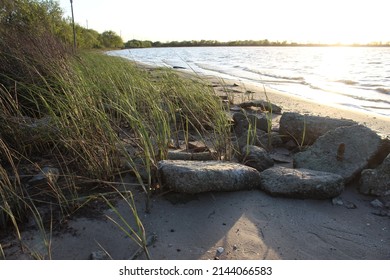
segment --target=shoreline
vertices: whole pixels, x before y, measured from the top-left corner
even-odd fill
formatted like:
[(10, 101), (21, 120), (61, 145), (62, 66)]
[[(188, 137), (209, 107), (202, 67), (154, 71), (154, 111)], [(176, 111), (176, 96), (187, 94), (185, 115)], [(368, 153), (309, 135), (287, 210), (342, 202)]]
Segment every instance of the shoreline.
[[(134, 194), (134, 204), (150, 244), (148, 249), (153, 259), (158, 260), (327, 260), (381, 260), (390, 259), (390, 241), (388, 217), (379, 216), (371, 203), (375, 198), (359, 193), (355, 183), (348, 186), (339, 198), (342, 203), (336, 204), (332, 200), (298, 199), (272, 196), (260, 190), (246, 190), (230, 192), (220, 192), (216, 191), (193, 194), (183, 194), (172, 192), (158, 193), (151, 197), (151, 211), (146, 212), (144, 190), (138, 187), (137, 180), (131, 175), (123, 177), (124, 189)], [(146, 259), (145, 254), (138, 255), (140, 247), (134, 242), (114, 223), (120, 216), (129, 219), (129, 225), (133, 226), (129, 204), (118, 198), (115, 205), (118, 215), (102, 200), (93, 200), (93, 204), (87, 205), (80, 212), (69, 218), (50, 235), (50, 258), (60, 260), (106, 260), (110, 259), (119, 260)], [(270, 89), (266, 89), (270, 102), (282, 106), (285, 112), (289, 111), (348, 118), (364, 122), (372, 128), (380, 128), (388, 134), (390, 122), (324, 106), (289, 96)], [(217, 77), (202, 77), (180, 71), (175, 71), (185, 78), (208, 84), (217, 95), (233, 94), (236, 103), (240, 103), (242, 99), (249, 97), (247, 91), (253, 92), (253, 98), (266, 99), (262, 88), (244, 84), (231, 80), (222, 80)], [(45, 258), (47, 253), (41, 230), (28, 228), (22, 232), (24, 245), (41, 258)], [(5, 250), (8, 259), (27, 259), (32, 257), (28, 251), (22, 252), (14, 236), (7, 236), (0, 244)], [(153, 71), (153, 67), (141, 65), (142, 69)]]
[[(285, 104), (286, 111), (304, 112), (316, 115), (318, 110), (321, 116), (329, 116), (349, 118), (353, 117), (358, 122), (364, 124), (369, 119), (367, 126), (371, 126), (376, 131), (382, 134), (389, 134), (390, 130), (383, 126), (380, 122), (390, 122), (390, 117), (388, 109), (388, 95), (382, 93), (378, 95), (373, 81), (362, 82), (359, 77), (336, 77), (331, 79), (332, 83), (329, 87), (322, 85), (321, 76), (318, 76), (320, 82), (316, 82), (310, 78), (311, 72), (305, 72), (301, 66), (306, 66), (305, 62), (294, 67), (289, 64), (285, 67), (282, 63), (272, 63), (263, 70), (257, 73), (256, 64), (251, 63), (242, 65), (235, 57), (242, 52), (233, 52), (231, 61), (225, 65), (222, 59), (212, 58), (220, 52), (205, 52), (205, 56), (210, 62), (201, 59), (203, 52), (189, 52), (188, 58), (185, 51), (179, 53), (184, 57), (168, 53), (153, 52), (147, 56), (135, 54), (133, 58), (125, 53), (118, 53), (138, 64), (150, 63), (148, 67), (159, 67), (153, 61), (159, 65), (163, 62), (165, 68), (177, 70), (187, 76), (196, 76), (210, 80), (222, 80), (242, 85), (247, 89), (256, 88), (255, 92), (261, 94), (264, 82), (268, 93), (275, 93), (282, 96), (280, 104), (286, 103), (286, 96), (290, 100), (294, 99), (307, 104), (306, 109), (299, 105)], [(347, 83), (372, 85), (367, 92), (354, 91), (358, 88), (348, 86), (344, 87)], [(287, 83), (281, 83), (280, 87), (273, 83), (273, 79), (278, 78), (286, 79)], [(262, 73), (267, 76), (267, 67), (272, 67), (269, 81)], [(328, 113), (323, 111), (336, 111), (349, 112), (344, 114), (336, 113)], [(226, 51), (221, 53), (225, 59), (230, 53)], [(310, 106), (313, 104), (331, 108), (326, 110), (317, 106)], [(257, 53), (248, 52), (253, 57), (258, 59)], [(296, 79), (303, 79), (298, 83), (289, 84)], [(341, 82), (343, 84), (339, 90), (337, 82)], [(385, 81), (380, 87), (387, 88)], [(336, 53), (336, 57), (344, 53)], [(318, 62), (312, 62), (317, 66)], [(270, 55), (275, 55), (274, 51)], [(300, 86), (301, 82), (305, 85)]]
[[(226, 95), (226, 88), (230, 89), (231, 93), (230, 93), (234, 98), (234, 104), (238, 104), (243, 100), (247, 100), (249, 95), (255, 99), (267, 100), (267, 96), (270, 102), (282, 107), (283, 108), (282, 112), (293, 112), (317, 116), (345, 119), (351, 119), (373, 130), (382, 136), (390, 136), (390, 117), (383, 116), (368, 112), (364, 113), (357, 110), (323, 104), (310, 100), (305, 99), (298, 96), (273, 89), (266, 86), (263, 87), (233, 79), (224, 79), (214, 76), (204, 76), (200, 75), (200, 78), (208, 81), (213, 85), (217, 95)], [(192, 73), (184, 73), (188, 75)], [(177, 71), (183, 73), (183, 71)]]

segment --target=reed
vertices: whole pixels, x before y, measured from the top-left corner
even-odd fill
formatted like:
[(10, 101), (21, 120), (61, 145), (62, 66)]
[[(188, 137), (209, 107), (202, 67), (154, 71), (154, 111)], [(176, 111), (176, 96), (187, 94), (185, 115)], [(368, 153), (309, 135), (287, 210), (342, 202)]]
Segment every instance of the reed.
[[(11, 222), (16, 230), (26, 216), (32, 216), (36, 218), (41, 231), (44, 232), (42, 219), (37, 206), (43, 204), (57, 209), (64, 215), (69, 215), (82, 206), (80, 196), (92, 197), (96, 184), (103, 186), (120, 179), (123, 172), (133, 172), (148, 198), (158, 183), (156, 178), (157, 162), (166, 158), (169, 145), (176, 134), (181, 131), (198, 135), (223, 157), (228, 153), (230, 127), (221, 102), (214, 94), (213, 90), (198, 77), (184, 78), (169, 69), (148, 69), (140, 67), (123, 59), (89, 51), (68, 57), (59, 63), (47, 61), (43, 72), (29, 64), (29, 75), (35, 75), (25, 83), (22, 78), (2, 77), (8, 81), (1, 88), (0, 111), (0, 227), (7, 227)], [(34, 173), (30, 170), (41, 170), (46, 164), (58, 168), (60, 172), (59, 180), (41, 186), (38, 193), (32, 193), (28, 181)], [(45, 243), (51, 248), (50, 238), (44, 234)], [(45, 74), (48, 68), (51, 75)]]

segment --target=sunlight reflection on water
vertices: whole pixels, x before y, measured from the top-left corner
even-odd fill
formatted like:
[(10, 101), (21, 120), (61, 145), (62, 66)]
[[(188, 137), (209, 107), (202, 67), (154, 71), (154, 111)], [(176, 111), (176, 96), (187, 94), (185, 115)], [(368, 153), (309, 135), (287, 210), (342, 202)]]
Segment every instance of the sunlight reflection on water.
[(178, 66), (202, 74), (218, 76), (222, 78), (231, 78), (255, 84), (264, 84), (272, 88), (319, 102), (337, 106), (345, 106), (361, 111), (390, 116), (390, 48), (350, 47), (194, 47), (190, 48), (157, 48), (124, 50), (108, 52), (112, 55), (122, 56), (132, 60), (152, 65), (169, 67)]

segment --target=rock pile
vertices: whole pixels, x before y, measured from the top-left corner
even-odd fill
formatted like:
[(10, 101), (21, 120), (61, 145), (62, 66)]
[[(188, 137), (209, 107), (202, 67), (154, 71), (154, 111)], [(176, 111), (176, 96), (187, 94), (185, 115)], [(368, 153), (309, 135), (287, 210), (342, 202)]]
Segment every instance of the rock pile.
[[(169, 158), (177, 160), (165, 160), (158, 163), (159, 180), (163, 187), (176, 192), (191, 193), (197, 193), (211, 191), (234, 191), (252, 189), (259, 189), (272, 195), (306, 199), (322, 199), (337, 198), (343, 191), (346, 184), (360, 177), (360, 191), (364, 194), (383, 196), (390, 195), (390, 145), (384, 145), (385, 140), (372, 130), (351, 120), (305, 115), (294, 113), (283, 113), (280, 119), (279, 128), (272, 123), (271, 116), (263, 111), (270, 111), (271, 107), (266, 108), (267, 103), (258, 100), (239, 104), (241, 111), (233, 110), (232, 117), (233, 136), (236, 140), (236, 162), (215, 161), (214, 158), (203, 158), (207, 154), (192, 154), (184, 158), (183, 154), (179, 156), (174, 152), (169, 152)], [(272, 103), (272, 111), (281, 113), (281, 108)], [(295, 141), (298, 152), (289, 144), (289, 140)], [(373, 163), (377, 163), (384, 162), (375, 169), (370, 169)], [(252, 107), (261, 107), (260, 112), (252, 111)]]

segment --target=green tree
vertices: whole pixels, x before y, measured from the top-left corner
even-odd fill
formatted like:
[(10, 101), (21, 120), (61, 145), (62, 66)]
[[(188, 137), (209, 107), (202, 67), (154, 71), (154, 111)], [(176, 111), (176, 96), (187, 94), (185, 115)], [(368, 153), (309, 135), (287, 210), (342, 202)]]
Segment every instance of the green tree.
[(100, 41), (103, 47), (110, 48), (120, 48), (124, 46), (124, 44), (122, 38), (113, 31), (106, 31), (102, 33), (100, 37)]
[(52, 0), (2, 0), (0, 7), (0, 28), (4, 31), (5, 27), (9, 30), (22, 29), (32, 30), (36, 33), (40, 34), (40, 33), (49, 31), (57, 35), (62, 32), (62, 30), (66, 23), (63, 19), (63, 12), (57, 2)]
[(102, 45), (99, 39), (100, 38), (100, 34), (96, 31), (92, 29), (87, 29), (77, 24), (76, 27), (77, 47), (83, 49), (101, 48), (103, 46)]
[(1, 0), (0, 5), (0, 86), (5, 89), (16, 93), (15, 96), (22, 108), (27, 108), (26, 113), (31, 112), (34, 105), (34, 93), (30, 90), (38, 85), (49, 83), (54, 74), (55, 67), (60, 65), (57, 69), (65, 65), (67, 56), (70, 52), (65, 41), (65, 31), (68, 25), (63, 18), (63, 13), (56, 1), (48, 0)]

